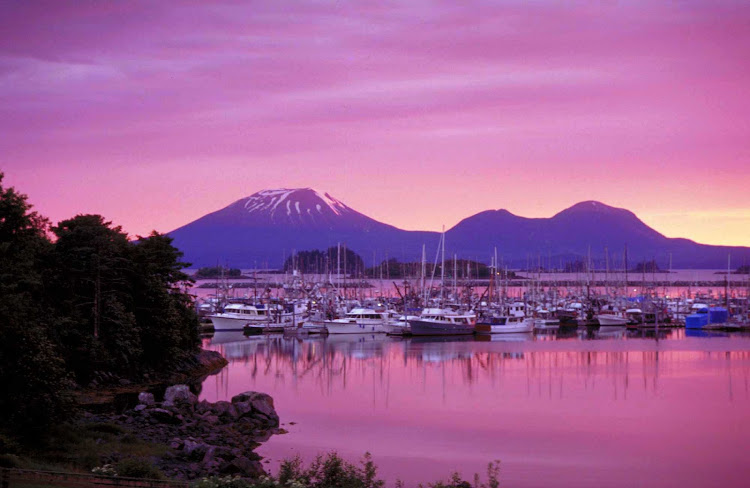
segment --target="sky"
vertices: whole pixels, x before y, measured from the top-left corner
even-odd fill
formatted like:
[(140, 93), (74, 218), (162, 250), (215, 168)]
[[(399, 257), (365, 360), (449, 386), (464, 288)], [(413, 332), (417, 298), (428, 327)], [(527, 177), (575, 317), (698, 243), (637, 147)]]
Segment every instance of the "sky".
[(100, 213), (133, 235), (167, 232), (262, 189), (308, 187), (324, 191), (370, 217), (405, 229), (440, 230), (482, 210), (504, 208), (524, 217), (549, 217), (578, 201), (595, 200), (634, 211), (645, 222), (669, 237), (685, 237), (709, 244), (750, 245), (750, 3), (739, 1), (419, 1), (389, 2), (285, 1), (169, 2), (27, 1), (1, 0), (0, 5), (0, 168), (7, 184), (27, 194), (37, 210), (55, 222), (82, 213)]

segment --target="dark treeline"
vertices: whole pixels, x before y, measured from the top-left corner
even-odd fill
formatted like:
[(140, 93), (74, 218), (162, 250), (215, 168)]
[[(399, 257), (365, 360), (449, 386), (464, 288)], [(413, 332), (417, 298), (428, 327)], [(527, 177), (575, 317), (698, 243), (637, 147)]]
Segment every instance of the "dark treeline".
[(171, 245), (171, 238), (155, 233), (131, 243), (123, 230), (97, 215), (79, 215), (54, 226), (32, 209), (26, 196), (3, 186), (0, 172), (0, 429), (8, 433), (30, 435), (67, 416), (72, 406), (69, 393), (80, 385), (88, 385), (95, 371), (113, 373), (123, 378), (137, 379), (146, 372), (165, 372), (195, 352), (199, 347), (198, 322), (187, 288), (191, 284), (189, 276), (183, 273), (182, 253)]
[(638, 263), (631, 271), (638, 273), (649, 273), (658, 272), (662, 271), (654, 259), (649, 261), (643, 261)]
[[(396, 278), (412, 278), (419, 277), (422, 272), (422, 264), (419, 262), (401, 262), (394, 258), (382, 261), (379, 265), (366, 269), (366, 276), (373, 278), (381, 278), (385, 279)], [(456, 279), (489, 279), (491, 270), (488, 265), (477, 261), (464, 259), (457, 259), (456, 261), (450, 260), (445, 262), (445, 276), (452, 279), (455, 273)], [(425, 273), (427, 277), (432, 276), (434, 267), (435, 277), (440, 277), (441, 273), (441, 265), (439, 262), (435, 268), (434, 263), (427, 263), (425, 266)]]
[(227, 278), (238, 278), (242, 277), (241, 270), (236, 268), (227, 268), (220, 266), (214, 267), (205, 267), (199, 268), (195, 274), (195, 278), (203, 279), (224, 277)]
[[(401, 262), (395, 258), (388, 259), (373, 267), (365, 267), (363, 258), (355, 252), (342, 246), (335, 246), (324, 250), (302, 251), (294, 254), (285, 260), (283, 269), (286, 273), (295, 269), (305, 274), (336, 274), (338, 269), (349, 276), (355, 278), (373, 278), (377, 279), (408, 278), (420, 277), (423, 265), (419, 262)], [(456, 261), (450, 260), (445, 263), (445, 276), (453, 279), (454, 273), (458, 279), (488, 279), (492, 270), (488, 265), (474, 260), (458, 259)], [(426, 276), (432, 276), (434, 263), (426, 263), (425, 268)], [(439, 277), (441, 273), (440, 264), (435, 268), (435, 276)], [(515, 276), (513, 272), (508, 272), (510, 278)], [(504, 270), (497, 270), (502, 274)]]
[(283, 269), (286, 273), (296, 269), (305, 274), (336, 274), (340, 268), (341, 274), (345, 274), (355, 277), (361, 277), (365, 270), (363, 260), (358, 254), (344, 246), (334, 246), (324, 250), (316, 250), (302, 251), (294, 254), (285, 260)]

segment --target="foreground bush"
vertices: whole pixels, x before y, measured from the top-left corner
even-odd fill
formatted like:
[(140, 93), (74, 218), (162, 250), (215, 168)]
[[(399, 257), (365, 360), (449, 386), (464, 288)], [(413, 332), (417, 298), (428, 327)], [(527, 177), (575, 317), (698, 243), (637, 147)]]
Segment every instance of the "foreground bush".
[[(193, 488), (368, 488), (384, 488), (385, 482), (377, 478), (377, 468), (368, 452), (364, 454), (359, 466), (343, 460), (335, 451), (323, 456), (319, 454), (306, 469), (299, 456), (282, 461), (277, 477), (267, 476), (253, 482), (237, 477), (215, 477), (205, 478), (193, 484)], [(474, 475), (473, 483), (463, 480), (459, 473), (454, 473), (448, 482), (440, 481), (426, 484), (427, 488), (498, 488), (500, 464), (498, 460), (488, 464), (487, 472), (488, 482), (482, 483), (478, 474)], [(395, 487), (401, 488), (405, 485), (398, 480)], [(419, 484), (419, 488), (424, 488), (425, 485)]]

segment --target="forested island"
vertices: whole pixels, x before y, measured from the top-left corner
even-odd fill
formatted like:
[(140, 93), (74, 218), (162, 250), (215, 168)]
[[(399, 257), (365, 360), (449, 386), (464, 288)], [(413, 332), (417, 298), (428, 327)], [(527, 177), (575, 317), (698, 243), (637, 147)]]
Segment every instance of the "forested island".
[[(402, 262), (395, 258), (391, 258), (384, 260), (372, 267), (366, 267), (363, 258), (352, 250), (345, 247), (334, 246), (324, 250), (310, 250), (298, 252), (286, 259), (283, 268), (283, 272), (299, 271), (305, 274), (315, 274), (324, 275), (341, 273), (355, 279), (362, 279), (366, 278), (375, 279), (413, 278), (421, 275), (423, 267), (422, 262)], [(478, 261), (463, 259), (452, 259), (445, 262), (445, 277), (453, 279), (455, 273), (456, 279), (488, 279), (491, 274), (491, 268), (487, 265)], [(441, 263), (425, 263), (424, 271), (428, 277), (434, 272), (436, 277), (441, 275)], [(499, 277), (510, 279), (515, 278), (515, 272), (499, 269)]]
[(226, 278), (243, 278), (243, 276), (240, 269), (234, 268), (228, 268), (221, 266), (217, 266), (215, 267), (203, 267), (198, 269), (194, 274), (194, 278), (199, 279)]

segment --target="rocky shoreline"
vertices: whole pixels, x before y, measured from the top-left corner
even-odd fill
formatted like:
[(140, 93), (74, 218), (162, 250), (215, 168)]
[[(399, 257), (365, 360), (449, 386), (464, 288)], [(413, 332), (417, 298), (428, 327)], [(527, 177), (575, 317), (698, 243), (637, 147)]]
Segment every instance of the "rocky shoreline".
[(111, 407), (116, 403), (116, 399), (125, 395), (137, 395), (140, 391), (162, 388), (166, 385), (182, 384), (199, 385), (207, 377), (218, 372), (229, 363), (221, 354), (215, 351), (201, 350), (199, 352), (177, 364), (172, 371), (158, 373), (154, 372), (146, 373), (140, 378), (136, 380), (119, 377), (111, 373), (101, 372), (94, 373), (94, 378), (87, 387), (78, 389), (75, 393), (77, 404), (85, 410), (105, 410)]
[[(142, 390), (159, 383), (124, 384), (114, 379), (116, 383), (105, 392), (88, 392), (86, 398), (89, 408), (85, 410), (81, 418), (82, 424), (113, 423), (123, 428), (123, 437), (134, 436), (144, 442), (165, 446), (164, 455), (148, 458), (150, 462), (169, 478), (179, 480), (191, 480), (204, 477), (231, 475), (254, 479), (266, 474), (261, 463), (261, 457), (253, 451), (274, 434), (285, 433), (279, 426), (279, 417), (275, 410), (273, 398), (264, 393), (249, 391), (235, 396), (229, 401), (208, 402), (199, 400), (186, 383), (167, 387), (162, 401), (156, 401), (154, 394)], [(202, 351), (188, 370), (176, 377), (185, 380), (204, 377), (221, 369), (227, 362), (220, 354), (210, 351)], [(138, 392), (138, 403), (120, 412), (99, 408), (119, 395)], [(119, 452), (101, 460), (105, 466), (121, 461)]]

